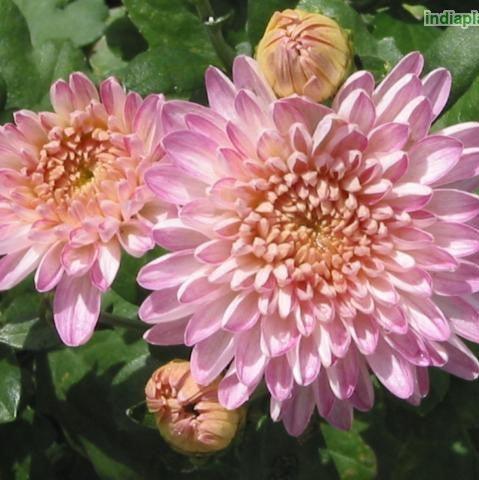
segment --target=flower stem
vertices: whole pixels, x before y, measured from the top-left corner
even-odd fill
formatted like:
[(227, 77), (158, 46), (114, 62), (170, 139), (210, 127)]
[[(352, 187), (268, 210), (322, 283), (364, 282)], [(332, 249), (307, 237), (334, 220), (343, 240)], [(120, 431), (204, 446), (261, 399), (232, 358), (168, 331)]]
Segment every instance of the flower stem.
[(137, 320), (132, 319), (120, 316), (105, 312), (100, 313), (100, 321), (105, 324), (112, 326), (118, 326), (138, 330), (143, 332), (145, 330), (145, 326)]
[(206, 28), (210, 40), (219, 58), (227, 69), (230, 70), (232, 66), (235, 55), (235, 51), (226, 41), (223, 35), (222, 28), (222, 23), (225, 17), (216, 18), (209, 0), (193, 0), (200, 18)]

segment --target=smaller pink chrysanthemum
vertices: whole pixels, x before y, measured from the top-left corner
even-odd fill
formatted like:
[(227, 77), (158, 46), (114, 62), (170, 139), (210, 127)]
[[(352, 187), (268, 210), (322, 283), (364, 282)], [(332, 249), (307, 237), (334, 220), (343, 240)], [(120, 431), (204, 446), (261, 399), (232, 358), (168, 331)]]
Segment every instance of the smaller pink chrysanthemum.
[(168, 212), (162, 201), (155, 199), (143, 181), (143, 173), (163, 155), (159, 140), (163, 132), (158, 117), (165, 99), (160, 95), (152, 95), (144, 100), (136, 93), (127, 93), (114, 78), (108, 79), (101, 84), (99, 91), (85, 75), (73, 72), (68, 82), (59, 80), (50, 88), (54, 112), (35, 113), (21, 109), (14, 116), (15, 123), (0, 127), (0, 256), (0, 290), (10, 289), (36, 270), (35, 284), (38, 291), (45, 292), (56, 288), (54, 303), (54, 321), (64, 343), (74, 346), (86, 342), (91, 336), (99, 315), (101, 296), (110, 286), (118, 271), (122, 248), (133, 256), (140, 256), (153, 247), (151, 229), (154, 223)]

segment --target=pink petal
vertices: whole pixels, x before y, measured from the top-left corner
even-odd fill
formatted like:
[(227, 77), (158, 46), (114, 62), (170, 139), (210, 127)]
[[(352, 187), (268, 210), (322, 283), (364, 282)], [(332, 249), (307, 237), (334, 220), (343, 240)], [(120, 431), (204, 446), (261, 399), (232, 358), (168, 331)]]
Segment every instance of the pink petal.
[(414, 390), (414, 383), (413, 370), (411, 366), (401, 355), (394, 351), (380, 338), (375, 352), (366, 358), (369, 365), (382, 384), (395, 395), (400, 398), (406, 399), (411, 396)]
[(262, 326), (261, 347), (263, 352), (268, 356), (273, 357), (281, 355), (285, 353), (294, 346), (298, 339), (298, 332), (288, 319), (284, 319), (277, 315), (268, 315), (262, 318)]
[(124, 110), (126, 98), (126, 94), (123, 88), (115, 78), (111, 77), (102, 82), (99, 88), (102, 102), (108, 114), (122, 119)]
[(211, 108), (219, 113), (226, 118), (234, 118), (235, 114), (233, 104), (235, 95), (237, 90), (231, 81), (218, 68), (210, 67), (206, 72), (205, 77), (205, 81), (209, 104)]
[(379, 125), (370, 132), (368, 136), (368, 143), (367, 152), (382, 153), (394, 153), (403, 148), (408, 140), (409, 134), (409, 128), (407, 125), (400, 123), (386, 123)]
[(143, 337), (147, 342), (151, 344), (165, 346), (178, 345), (183, 343), (184, 334), (186, 326), (190, 318), (188, 317), (170, 321), (159, 323), (155, 325), (146, 332)]
[(262, 102), (267, 105), (277, 99), (269, 84), (264, 77), (259, 68), (257, 63), (250, 57), (244, 55), (240, 55), (235, 58), (233, 65), (233, 78), (234, 84), (237, 89), (247, 89), (253, 92), (258, 98)]
[(145, 180), (149, 188), (161, 199), (167, 202), (177, 205), (183, 205), (189, 202), (202, 197), (205, 193), (206, 184), (191, 177), (186, 175), (177, 167), (172, 165), (161, 163), (150, 168), (145, 175)]
[(342, 400), (349, 398), (353, 393), (357, 382), (359, 371), (355, 355), (350, 352), (342, 359), (337, 359), (327, 370), (327, 374), (331, 390), (336, 397)]
[(403, 180), (417, 182), (429, 185), (439, 180), (446, 175), (456, 165), (460, 158), (462, 153), (462, 143), (454, 138), (436, 135), (432, 135), (425, 138), (414, 145), (408, 152), (410, 161), (408, 172)]
[(479, 251), (479, 231), (471, 226), (464, 224), (448, 222), (438, 222), (428, 228), (428, 232), (434, 236), (435, 244), (447, 251), (450, 254), (456, 257), (463, 257), (471, 255)]
[(131, 222), (126, 222), (121, 225), (120, 230), (118, 234), (118, 238), (122, 246), (126, 251), (129, 254), (134, 257), (140, 257), (146, 253), (146, 252), (154, 247), (154, 243), (152, 237), (150, 228), (139, 221), (129, 221)]
[(218, 387), (218, 399), (223, 406), (228, 409), (236, 409), (247, 401), (251, 393), (249, 388), (240, 382), (237, 376), (234, 368), (230, 368), (228, 372), (221, 381)]
[(139, 309), (138, 315), (143, 322), (155, 324), (158, 323), (170, 322), (173, 320), (181, 319), (193, 314), (196, 309), (195, 306), (180, 304), (177, 298), (178, 287), (171, 287), (162, 289), (151, 294), (145, 299)]
[(440, 219), (449, 222), (456, 222), (463, 223), (472, 219), (478, 215), (479, 211), (479, 196), (461, 191), (450, 189), (435, 189), (429, 203), (427, 204), (426, 209)]
[(187, 226), (178, 218), (174, 218), (164, 220), (153, 228), (153, 238), (157, 244), (166, 249), (175, 251), (182, 250), (193, 249), (209, 239), (203, 235), (203, 234)]
[(349, 330), (354, 341), (359, 351), (364, 355), (368, 355), (374, 352), (378, 341), (379, 334), (379, 330), (373, 318), (363, 314), (358, 314), (354, 319), (351, 327)]
[(70, 277), (64, 274), (56, 289), (53, 306), (54, 319), (57, 330), (63, 342), (69, 346), (78, 346), (87, 342), (93, 333), (100, 312), (101, 294), (99, 290), (93, 285), (87, 275), (80, 277)]
[(280, 401), (286, 400), (291, 394), (294, 382), (292, 372), (286, 357), (285, 355), (269, 359), (268, 363), (265, 370), (265, 379), (267, 387), (273, 397)]
[(240, 332), (252, 328), (260, 317), (260, 313), (258, 307), (258, 293), (254, 292), (243, 292), (237, 295), (225, 310), (222, 320), (222, 327), (226, 330), (233, 332)]
[(336, 112), (339, 110), (343, 101), (353, 92), (359, 89), (365, 91), (368, 96), (370, 97), (373, 91), (375, 84), (374, 77), (370, 72), (364, 71), (357, 71), (350, 76), (344, 83), (336, 95), (333, 104), (333, 108)]
[(111, 286), (117, 274), (120, 265), (121, 255), (121, 250), (120, 245), (115, 241), (113, 240), (107, 243), (103, 243), (98, 246), (98, 257), (91, 271), (91, 279), (98, 289), (104, 292)]
[(306, 387), (296, 387), (293, 397), (285, 401), (281, 417), (285, 427), (288, 433), (293, 436), (299, 436), (305, 429), (308, 424), (314, 410), (314, 397), (311, 389)]
[(287, 352), (287, 356), (293, 373), (294, 378), (297, 384), (305, 386), (310, 385), (315, 380), (319, 373), (321, 365), (318, 349), (313, 337), (312, 335), (308, 337), (301, 337), (294, 348)]
[(403, 295), (403, 308), (411, 326), (424, 337), (430, 340), (437, 341), (445, 341), (450, 337), (451, 333), (449, 325), (443, 313), (430, 299), (422, 298), (418, 298), (413, 295)]
[(221, 329), (221, 320), (225, 309), (231, 299), (230, 295), (211, 303), (207, 303), (206, 305), (194, 308), (193, 314), (185, 330), (184, 343), (188, 346), (192, 346), (206, 339)]
[(479, 376), (479, 362), (475, 356), (470, 351), (465, 344), (456, 337), (452, 337), (448, 343), (444, 344), (448, 357), (448, 362), (441, 368), (450, 373), (466, 380), (476, 380)]
[(68, 117), (70, 113), (74, 110), (73, 99), (73, 94), (68, 83), (63, 80), (59, 80), (53, 84), (50, 90), (50, 96), (52, 105), (56, 113), (64, 117)]
[(412, 52), (401, 59), (378, 86), (374, 93), (374, 98), (377, 99), (381, 98), (391, 87), (403, 77), (408, 74), (419, 75), (422, 70), (424, 62), (422, 55), (418, 52)]
[(247, 386), (256, 385), (262, 377), (267, 360), (267, 358), (261, 351), (260, 345), (261, 327), (258, 325), (249, 330), (241, 333), (236, 338), (235, 361), (237, 374), (240, 381)]
[(234, 336), (227, 332), (220, 330), (206, 339), (196, 344), (191, 355), (191, 372), (196, 381), (201, 384), (206, 385), (212, 382), (222, 371), (226, 367), (233, 357), (234, 353)]
[(432, 285), (431, 276), (419, 268), (415, 268), (403, 273), (399, 272), (389, 272), (388, 277), (391, 283), (402, 291), (409, 292), (422, 297), (427, 297), (431, 295), (432, 291), (431, 283)]
[(36, 289), (40, 292), (44, 292), (49, 291), (57, 285), (63, 274), (64, 270), (60, 260), (63, 244), (59, 242), (51, 246), (44, 255), (39, 264), (35, 274), (35, 283)]
[(375, 107), (368, 94), (363, 90), (358, 89), (353, 91), (343, 100), (337, 114), (350, 121), (348, 122), (357, 124), (362, 132), (368, 133), (374, 124), (376, 118)]
[(198, 180), (209, 184), (218, 180), (218, 175), (215, 170), (217, 144), (206, 136), (186, 130), (183, 131), (173, 132), (164, 137), (163, 144), (169, 158), (173, 160), (175, 166), (188, 175)]
[(451, 136), (457, 139), (462, 142), (465, 148), (479, 148), (479, 122), (465, 122), (448, 127), (441, 130), (437, 133), (442, 135)]
[(450, 297), (445, 298), (443, 297), (438, 297), (434, 300), (441, 309), (448, 319), (455, 333), (468, 340), (479, 343), (479, 314), (477, 308), (479, 305), (478, 301), (469, 303), (466, 299), (459, 297)]
[(199, 266), (190, 249), (165, 255), (154, 261), (144, 266), (140, 271), (138, 275), (138, 283), (144, 288), (152, 290), (159, 290), (179, 285), (186, 280), (196, 271)]
[[(445, 185), (464, 180), (469, 180), (479, 175), (479, 148), (466, 148), (463, 152), (459, 161), (449, 172), (436, 183), (436, 185)], [(456, 187), (450, 186), (451, 189)]]
[(211, 264), (219, 264), (225, 261), (230, 257), (232, 248), (232, 242), (227, 240), (213, 240), (204, 243), (196, 248), (195, 253), (195, 257), (199, 260), (206, 263)]
[(29, 274), (33, 272), (40, 262), (44, 253), (48, 246), (44, 245), (36, 245), (31, 248), (7, 255), (0, 259), (0, 291), (8, 290), (16, 285), (26, 278)]
[(408, 212), (421, 209), (423, 207), (428, 203), (428, 210), (431, 197), (433, 195), (433, 191), (428, 186), (417, 183), (403, 183), (393, 187), (386, 196), (386, 200), (391, 207), (396, 210)]
[(440, 295), (448, 296), (465, 295), (479, 291), (479, 266), (467, 261), (461, 261), (458, 268), (453, 272), (435, 272), (433, 279), (433, 287), (435, 292)]
[(82, 110), (89, 105), (92, 100), (99, 100), (98, 92), (94, 84), (83, 73), (79, 72), (75, 72), (70, 75), (69, 82), (71, 89), (73, 93), (73, 100), (76, 110)]
[(428, 98), (432, 106), (432, 112), (435, 119), (442, 111), (448, 99), (451, 87), (452, 81), (451, 75), (447, 69), (439, 68), (432, 71), (422, 80), (423, 88), (423, 92)]

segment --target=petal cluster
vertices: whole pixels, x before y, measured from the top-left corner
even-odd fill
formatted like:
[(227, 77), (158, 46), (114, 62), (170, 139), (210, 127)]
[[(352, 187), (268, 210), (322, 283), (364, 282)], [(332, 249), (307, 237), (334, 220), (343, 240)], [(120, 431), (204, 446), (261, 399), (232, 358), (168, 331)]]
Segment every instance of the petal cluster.
[(156, 243), (172, 251), (141, 269), (139, 283), (153, 292), (140, 308), (140, 317), (152, 326), (145, 336), (149, 342), (164, 345), (182, 343), (192, 347), (191, 370), (198, 383), (207, 384), (228, 368), (219, 385), (219, 399), (229, 409), (244, 403), (263, 379), (271, 395), (271, 415), (283, 421), (290, 434), (301, 434), (315, 407), (323, 417), (341, 429), (350, 427), (353, 409), (368, 410), (374, 403), (370, 372), (396, 396), (417, 404), (428, 391), (428, 367), (438, 367), (468, 380), (479, 376), (479, 363), (459, 337), (479, 342), (478, 296), (479, 269), (477, 265), (479, 197), (469, 191), (476, 187), (479, 164), (479, 123), (465, 123), (431, 134), (429, 128), (446, 103), (451, 83), (449, 72), (440, 68), (420, 78), (424, 58), (417, 52), (404, 57), (378, 86), (369, 72), (358, 71), (344, 83), (330, 109), (299, 95), (277, 100), (254, 60), (239, 56), (234, 63), (233, 82), (213, 67), (206, 74), (209, 108), (177, 100), (165, 104), (161, 120), (175, 130), (164, 137), (165, 160), (148, 171), (145, 180), (160, 200), (179, 208), (179, 217), (162, 221), (153, 229)]
[(123, 248), (132, 256), (141, 256), (155, 245), (150, 234), (153, 224), (166, 215), (171, 207), (154, 197), (144, 182), (144, 172), (164, 154), (159, 141), (163, 132), (157, 118), (164, 102), (163, 96), (153, 95), (144, 100), (137, 93), (127, 93), (115, 79), (111, 78), (101, 84), (99, 92), (87, 77), (80, 73), (73, 73), (67, 82), (60, 80), (51, 87), (51, 101), (55, 111), (38, 113), (22, 110), (15, 114), (14, 123), (0, 127), (0, 256), (0, 290), (8, 290), (36, 270), (35, 284), (38, 291), (43, 292), (55, 289), (54, 310), (55, 323), (62, 340), (70, 346), (86, 342), (91, 335), (99, 314), (101, 293), (107, 290), (116, 276)]
[(219, 403), (217, 390), (219, 379), (207, 386), (201, 386), (196, 383), (190, 372), (190, 365), (188, 361), (180, 360), (174, 360), (156, 370), (148, 382), (145, 389), (146, 400), (149, 411), (155, 415), (157, 425), (161, 434), (171, 447), (185, 454), (197, 454), (214, 452), (225, 449), (234, 438), (243, 420), (243, 409), (228, 410)]

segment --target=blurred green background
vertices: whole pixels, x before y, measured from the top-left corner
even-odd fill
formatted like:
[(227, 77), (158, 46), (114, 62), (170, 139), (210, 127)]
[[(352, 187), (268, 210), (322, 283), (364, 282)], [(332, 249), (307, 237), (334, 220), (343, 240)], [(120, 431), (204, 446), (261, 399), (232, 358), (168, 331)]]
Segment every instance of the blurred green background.
[[(315, 416), (305, 434), (298, 439), (287, 436), (282, 426), (268, 419), (268, 401), (260, 391), (250, 403), (246, 425), (233, 446), (222, 454), (193, 460), (172, 452), (151, 426), (142, 403), (144, 384), (153, 370), (171, 358), (189, 356), (186, 348), (150, 348), (141, 339), (143, 327), (136, 317), (137, 306), (145, 294), (133, 282), (142, 261), (125, 258), (112, 291), (105, 298), (100, 326), (90, 343), (74, 350), (60, 346), (52, 324), (48, 296), (35, 294), (31, 279), (0, 297), (0, 480), (192, 479), (267, 480), (350, 479), (479, 479), (479, 383), (466, 383), (434, 370), (430, 395), (417, 409), (377, 388), (375, 408), (369, 413), (357, 415), (352, 432), (339, 432)], [(9, 122), (14, 110), (25, 108), (36, 110), (49, 108), (48, 92), (51, 82), (76, 70), (82, 70), (97, 82), (113, 74), (139, 93), (163, 92), (170, 98), (187, 98), (204, 102), (203, 72), (210, 63), (228, 71), (234, 53), (252, 54), (273, 11), (298, 6), (298, 0), (128, 0), (0, 0), (0, 123)], [(437, 13), (449, 7), (464, 13), (479, 6), (477, 1), (423, 1), (420, 5), (389, 1), (301, 0), (299, 6), (320, 11), (336, 19), (352, 35), (356, 68), (370, 68), (379, 80), (403, 54), (415, 49), (425, 53), (427, 70), (444, 65), (454, 74), (453, 91), (445, 113), (435, 127), (479, 118), (479, 29), (423, 27), (422, 15), (426, 7)], [(111, 312), (124, 320), (113, 327)], [(211, 15), (215, 22), (203, 23)]]

